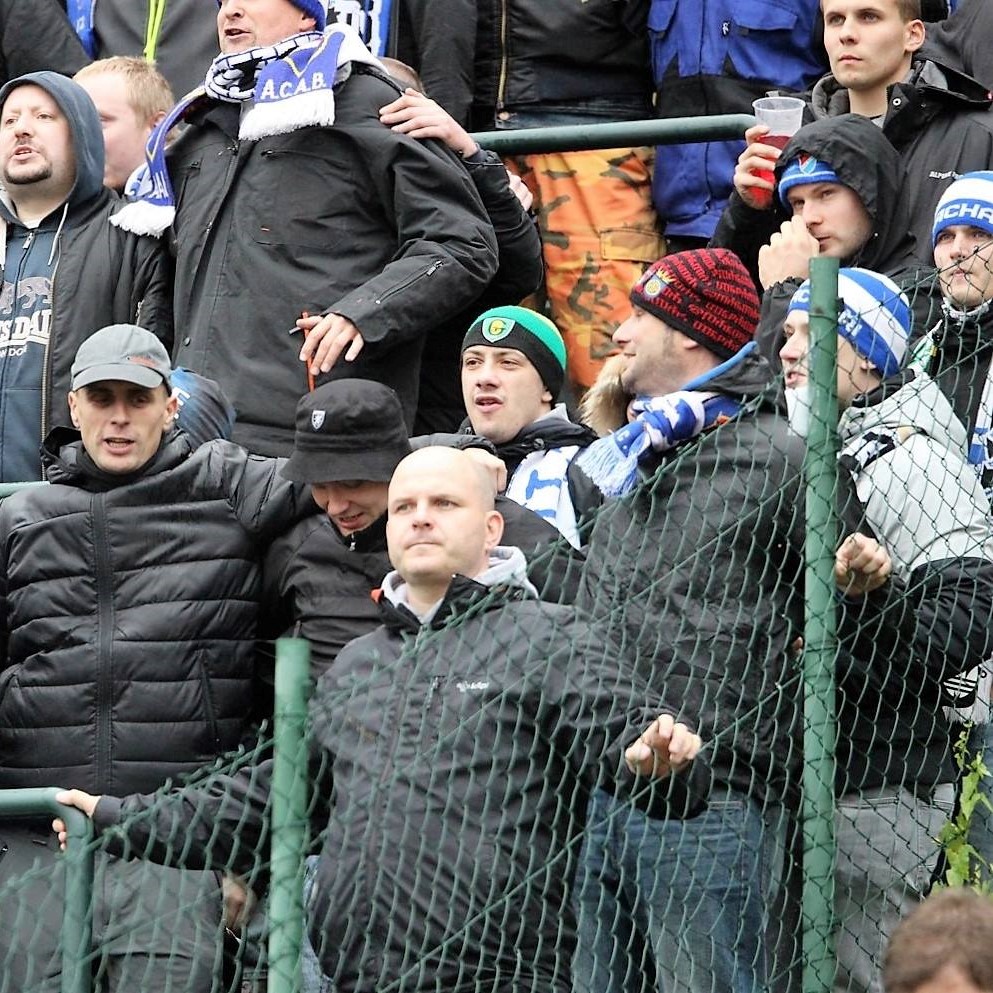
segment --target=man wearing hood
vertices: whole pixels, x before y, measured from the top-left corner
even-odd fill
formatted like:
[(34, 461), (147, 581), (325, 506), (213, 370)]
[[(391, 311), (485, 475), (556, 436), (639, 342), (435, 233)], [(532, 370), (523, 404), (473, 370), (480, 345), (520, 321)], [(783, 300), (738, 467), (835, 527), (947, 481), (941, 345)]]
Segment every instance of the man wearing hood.
[[(28, 488), (3, 501), (0, 517), (0, 789), (35, 788), (68, 783), (93, 792), (154, 790), (169, 778), (191, 772), (238, 745), (253, 716), (256, 638), (261, 604), (261, 551), (269, 541), (314, 509), (298, 487), (278, 476), (279, 462), (254, 457), (229, 441), (210, 441), (197, 448), (174, 425), (177, 409), (168, 354), (153, 333), (133, 325), (112, 325), (88, 337), (78, 349), (71, 370), (70, 411), (76, 429), (58, 428), (45, 440), (44, 463), (49, 486)], [(220, 890), (212, 874), (183, 873), (103, 856), (97, 857), (93, 933), (100, 950), (93, 963), (111, 990), (210, 990), (220, 927)], [(0, 821), (2, 905), (24, 908), (8, 917), (0, 934), (0, 973), (13, 989), (57, 989), (61, 878), (47, 831), (32, 821)]]
[[(930, 262), (927, 248), (931, 215), (943, 191), (961, 173), (987, 167), (993, 159), (993, 118), (989, 113), (993, 97), (985, 85), (954, 69), (917, 55), (925, 39), (920, 0), (878, 0), (868, 5), (862, 0), (822, 0), (824, 41), (832, 71), (815, 85), (808, 101), (816, 121), (856, 113), (877, 125), (899, 154), (900, 172), (892, 174), (915, 236), (918, 256), (923, 265)], [(767, 130), (759, 125), (746, 132), (747, 147), (739, 159), (734, 178), (735, 190), (728, 207), (737, 228), (757, 227), (768, 232), (775, 222), (773, 213), (759, 208), (750, 191), (771, 188), (769, 183), (755, 175), (755, 170), (768, 170), (779, 155), (778, 149), (761, 141)], [(870, 266), (877, 271), (888, 272), (875, 263)], [(731, 242), (715, 242), (737, 250)]]
[[(519, 549), (501, 544), (502, 526), (492, 479), (463, 452), (428, 446), (401, 461), (389, 484), (387, 538), (393, 570), (383, 580), (379, 626), (347, 645), (319, 682), (310, 704), (314, 792), (312, 826), (321, 843), (314, 896), (308, 902), (308, 931), (330, 988), (367, 993), (393, 988), (416, 993), (470, 989), (485, 993), (571, 993), (570, 957), (576, 936), (567, 894), (588, 791), (596, 781), (609, 782), (657, 815), (680, 819), (699, 810), (706, 773), (699, 736), (659, 709), (663, 699), (682, 712), (679, 695), (652, 691), (631, 673), (571, 608), (539, 602)], [(144, 856), (248, 870), (264, 849), (272, 762), (148, 796), (94, 798), (73, 790), (60, 796), (92, 815), (99, 830), (116, 826)]]
[[(951, 752), (952, 729), (942, 706), (950, 702), (942, 683), (983, 663), (993, 645), (988, 619), (993, 608), (993, 535), (989, 502), (965, 457), (966, 432), (934, 380), (921, 372), (900, 372), (912, 322), (907, 300), (892, 280), (861, 268), (840, 270), (837, 373), (840, 513), (846, 535), (836, 555), (839, 650), (837, 661), (836, 835), (838, 854), (835, 882), (837, 989), (863, 993), (878, 991), (883, 949), (896, 924), (926, 894), (939, 852), (937, 837), (951, 810), (956, 772)], [(781, 356), (792, 429), (805, 438), (810, 417), (808, 381), (810, 281), (802, 283), (789, 305)]]
[(79, 85), (51, 71), (20, 76), (0, 89), (0, 173), (4, 190), (0, 197), (0, 272), (4, 281), (0, 295), (0, 481), (23, 481), (40, 479), (39, 445), (51, 428), (68, 423), (69, 369), (79, 343), (98, 328), (115, 323), (138, 323), (156, 333), (168, 348), (172, 341), (167, 252), (153, 240), (128, 234), (107, 223), (119, 204), (117, 196), (104, 189), (104, 143), (99, 117), (91, 99)]
[(796, 803), (800, 686), (791, 647), (802, 625), (802, 446), (775, 408), (776, 377), (752, 344), (760, 304), (743, 264), (728, 250), (703, 249), (664, 257), (631, 290), (632, 313), (613, 336), (624, 357), (621, 384), (635, 399), (632, 423), (590, 445), (577, 462), (609, 496), (592, 526), (578, 607), (619, 649), (621, 659), (652, 687), (680, 698), (714, 744), (708, 811), (686, 823), (648, 823), (636, 809), (602, 789), (594, 793), (576, 882), (580, 937), (575, 989), (584, 993), (620, 993), (631, 989), (629, 977), (640, 961), (653, 961), (659, 989), (753, 991), (768, 988), (765, 924), (778, 898), (790, 804)]
[(760, 350), (775, 369), (779, 368), (778, 354), (787, 305), (800, 284), (809, 276), (809, 259), (819, 256), (837, 258), (842, 265), (868, 268), (891, 277), (912, 296), (914, 312), (924, 319), (933, 304), (927, 286), (921, 284), (921, 277), (932, 273), (918, 261), (906, 206), (901, 196), (901, 167), (898, 154), (876, 125), (861, 115), (851, 114), (816, 121), (801, 128), (786, 146), (775, 165), (777, 230), (766, 241), (762, 229), (736, 226), (741, 219), (731, 206), (722, 219), (722, 228), (715, 240), (733, 249), (754, 274), (763, 290), (761, 319), (756, 337)]

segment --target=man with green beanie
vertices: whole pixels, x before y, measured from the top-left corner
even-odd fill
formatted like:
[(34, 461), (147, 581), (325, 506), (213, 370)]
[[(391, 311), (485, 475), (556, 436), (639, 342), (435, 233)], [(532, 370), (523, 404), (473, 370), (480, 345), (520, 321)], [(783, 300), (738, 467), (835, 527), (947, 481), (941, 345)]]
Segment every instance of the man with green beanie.
[(470, 327), (462, 343), (461, 383), (468, 420), (462, 431), (479, 435), (491, 441), (508, 471), (507, 496), (552, 523), (576, 547), (582, 546), (581, 525), (584, 517), (600, 506), (601, 492), (573, 461), (597, 437), (591, 429), (570, 420), (564, 403), (557, 402), (565, 379), (566, 349), (557, 327), (541, 314), (520, 306), (501, 306), (483, 312)]

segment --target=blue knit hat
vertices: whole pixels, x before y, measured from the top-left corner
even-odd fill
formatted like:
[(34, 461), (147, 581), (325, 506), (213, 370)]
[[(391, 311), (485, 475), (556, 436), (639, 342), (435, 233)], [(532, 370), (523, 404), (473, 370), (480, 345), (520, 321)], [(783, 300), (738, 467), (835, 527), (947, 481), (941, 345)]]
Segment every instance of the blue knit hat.
[(967, 225), (993, 234), (993, 171), (975, 171), (963, 175), (948, 187), (939, 200), (935, 211), (932, 235), (932, 246), (936, 243), (938, 234), (947, 227), (958, 225)]
[[(851, 344), (858, 354), (869, 360), (884, 378), (897, 373), (905, 354), (912, 323), (912, 316), (908, 300), (898, 286), (887, 276), (863, 268), (841, 268), (838, 277), (838, 293), (844, 305), (838, 316), (838, 334)], [(809, 312), (810, 300), (810, 280), (805, 280), (792, 298), (788, 310)]]
[(841, 183), (840, 179), (829, 165), (811, 155), (802, 153), (787, 166), (783, 172), (779, 181), (778, 190), (780, 201), (787, 210), (791, 209), (786, 194), (789, 189), (799, 185), (817, 183)]
[[(288, 0), (291, 4), (299, 9), (305, 14), (315, 20), (315, 30), (323, 32), (326, 28), (328, 3), (324, 0)], [(219, 7), (222, 0), (217, 0)]]

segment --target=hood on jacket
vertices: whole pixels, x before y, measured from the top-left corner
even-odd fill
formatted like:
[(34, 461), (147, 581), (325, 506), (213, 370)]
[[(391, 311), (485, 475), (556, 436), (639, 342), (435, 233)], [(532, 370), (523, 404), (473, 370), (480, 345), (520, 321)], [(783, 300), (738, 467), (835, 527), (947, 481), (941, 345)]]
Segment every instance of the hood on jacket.
[(894, 431), (899, 428), (913, 428), (916, 432), (929, 436), (944, 447), (964, 453), (968, 450), (968, 439), (965, 427), (953, 411), (951, 403), (932, 378), (926, 374), (909, 370), (884, 381), (877, 389), (855, 398), (851, 405), (841, 414), (838, 430), (842, 444), (852, 438), (862, 436), (868, 432), (881, 430)]
[[(527, 597), (537, 599), (539, 594), (527, 577), (527, 563), (523, 552), (518, 548), (511, 546), (497, 546), (490, 552), (488, 568), (481, 574), (472, 578), (475, 583), (487, 588), (500, 587), (510, 588), (522, 591)], [(407, 585), (398, 572), (393, 569), (385, 578), (382, 585), (383, 596), (396, 607), (403, 606), (413, 613), (409, 600), (409, 593)], [(421, 623), (429, 623), (446, 599), (442, 598), (425, 615), (418, 615)]]
[[(6, 83), (0, 90), (0, 108), (14, 89), (26, 85), (37, 85), (53, 98), (67, 118), (76, 160), (75, 182), (66, 201), (71, 208), (85, 203), (103, 192), (104, 160), (104, 141), (98, 113), (91, 99), (84, 89), (72, 80), (52, 71), (40, 71), (23, 75)], [(0, 212), (6, 220), (16, 222), (17, 218), (8, 195), (4, 191), (0, 196)]]
[[(993, 96), (982, 83), (958, 70), (929, 59), (914, 59), (907, 78), (893, 86), (905, 95), (917, 94), (917, 102), (926, 101), (932, 114), (944, 108), (954, 112), (973, 110), (984, 111), (990, 108)], [(839, 116), (850, 112), (850, 102), (847, 90), (829, 72), (813, 86), (810, 102), (815, 119)]]
[(809, 154), (830, 165), (842, 183), (855, 191), (869, 213), (873, 229), (867, 244), (852, 258), (840, 260), (842, 266), (858, 266), (888, 273), (901, 268), (914, 253), (915, 240), (910, 231), (910, 220), (900, 192), (903, 175), (903, 164), (893, 145), (870, 119), (857, 114), (845, 114), (840, 116), (820, 119), (803, 127), (784, 148), (775, 168), (777, 184), (788, 164), (800, 154)]
[(706, 383), (704, 388), (708, 391), (719, 392), (738, 401), (743, 404), (755, 401), (761, 401), (760, 406), (775, 408), (781, 389), (780, 379), (767, 361), (759, 352), (757, 348), (751, 348), (725, 371)]

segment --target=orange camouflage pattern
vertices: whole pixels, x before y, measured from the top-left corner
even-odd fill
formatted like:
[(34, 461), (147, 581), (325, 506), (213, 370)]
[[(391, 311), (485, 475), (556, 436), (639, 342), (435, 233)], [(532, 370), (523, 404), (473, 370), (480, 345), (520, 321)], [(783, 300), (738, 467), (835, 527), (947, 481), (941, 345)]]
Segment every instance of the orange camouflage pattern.
[(580, 392), (592, 386), (606, 358), (617, 350), (610, 337), (617, 325), (630, 312), (629, 291), (646, 267), (664, 254), (664, 242), (651, 198), (653, 149), (641, 147), (576, 152), (536, 154), (509, 158), (507, 165), (521, 177), (533, 194), (546, 268), (545, 293), (551, 317), (564, 337), (568, 358), (567, 375)]

